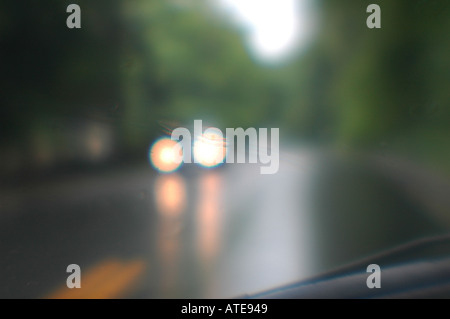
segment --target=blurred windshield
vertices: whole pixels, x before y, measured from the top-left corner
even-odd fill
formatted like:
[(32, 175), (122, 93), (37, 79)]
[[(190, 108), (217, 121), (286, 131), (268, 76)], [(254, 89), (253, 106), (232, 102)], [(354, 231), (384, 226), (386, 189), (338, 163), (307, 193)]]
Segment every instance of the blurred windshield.
[[(78, 0), (79, 16), (68, 8), (72, 1), (6, 1), (0, 2), (1, 80), (0, 109), (0, 250), (1, 298), (223, 298), (255, 293), (308, 278), (415, 239), (446, 233), (450, 227), (450, 37), (450, 2), (446, 0), (399, 0), (380, 3), (382, 28), (368, 28), (370, 1), (339, 0), (182, 0), (159, 1), (137, 0)], [(82, 289), (70, 290), (66, 285), (69, 264), (81, 267)]]

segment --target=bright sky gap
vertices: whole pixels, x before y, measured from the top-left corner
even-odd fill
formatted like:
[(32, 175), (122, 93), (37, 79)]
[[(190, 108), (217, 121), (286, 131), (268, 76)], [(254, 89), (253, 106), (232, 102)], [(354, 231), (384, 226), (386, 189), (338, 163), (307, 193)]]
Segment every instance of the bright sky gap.
[(285, 57), (294, 51), (302, 48), (312, 34), (314, 18), (309, 0), (218, 0), (225, 8), (236, 22), (242, 25), (248, 30), (247, 39), (250, 47), (256, 56), (265, 60), (278, 60)]

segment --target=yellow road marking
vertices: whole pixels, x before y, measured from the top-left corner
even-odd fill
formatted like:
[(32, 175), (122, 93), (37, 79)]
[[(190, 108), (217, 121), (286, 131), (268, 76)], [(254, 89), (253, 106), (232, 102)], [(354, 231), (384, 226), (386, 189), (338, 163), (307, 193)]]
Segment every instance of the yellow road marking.
[(81, 288), (67, 288), (66, 283), (60, 288), (45, 298), (50, 299), (114, 299), (123, 297), (136, 286), (137, 280), (144, 272), (146, 266), (144, 260), (137, 260), (126, 262), (115, 260), (106, 260), (88, 270), (83, 275), (83, 269), (81, 272)]

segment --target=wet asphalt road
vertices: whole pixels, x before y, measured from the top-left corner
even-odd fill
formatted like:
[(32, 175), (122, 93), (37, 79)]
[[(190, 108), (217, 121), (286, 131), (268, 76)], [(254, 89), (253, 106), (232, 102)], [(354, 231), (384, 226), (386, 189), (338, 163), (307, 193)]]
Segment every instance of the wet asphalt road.
[[(282, 152), (279, 173), (272, 175), (260, 175), (258, 165), (239, 164), (224, 166), (214, 170), (186, 167), (175, 174), (158, 174), (147, 166), (124, 168), (106, 172), (70, 175), (26, 183), (1, 191), (0, 242), (0, 298), (60, 298), (64, 297), (125, 298), (129, 297), (160, 298), (232, 297), (253, 293), (303, 279), (418, 236), (441, 233), (448, 227), (422, 206), (397, 189), (397, 185), (357, 160), (303, 151)], [(82, 287), (75, 296), (66, 286), (66, 267), (71, 264), (80, 265)]]

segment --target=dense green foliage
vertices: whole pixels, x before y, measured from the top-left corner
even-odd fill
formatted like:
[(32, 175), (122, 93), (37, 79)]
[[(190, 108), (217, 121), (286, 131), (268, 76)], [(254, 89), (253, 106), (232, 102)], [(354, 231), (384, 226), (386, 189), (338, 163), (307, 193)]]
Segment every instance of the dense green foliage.
[(410, 154), (447, 166), (450, 161), (450, 149), (448, 141), (450, 114), (449, 72), (450, 68), (450, 2), (444, 0), (378, 1), (382, 9), (382, 29), (366, 28), (366, 6), (374, 1), (324, 0), (315, 2), (320, 18), (315, 39), (295, 57), (277, 66), (259, 63), (249, 55), (240, 28), (227, 20), (208, 0), (178, 1), (91, 1), (79, 0), (82, 11), (82, 29), (70, 30), (65, 25), (67, 5), (73, 1), (43, 1), (26, 3), (5, 1), (0, 4), (0, 27), (2, 70), (2, 86), (0, 120), (1, 143), (5, 149), (17, 148), (29, 153), (45, 144), (60, 152), (70, 141), (64, 139), (67, 124), (88, 119), (105, 123), (112, 127), (115, 135), (117, 152), (141, 154), (155, 137), (164, 133), (164, 128), (191, 124), (194, 118), (218, 127), (281, 127), (281, 138), (288, 142), (290, 137), (309, 142), (351, 148), (377, 149), (381, 146)]

